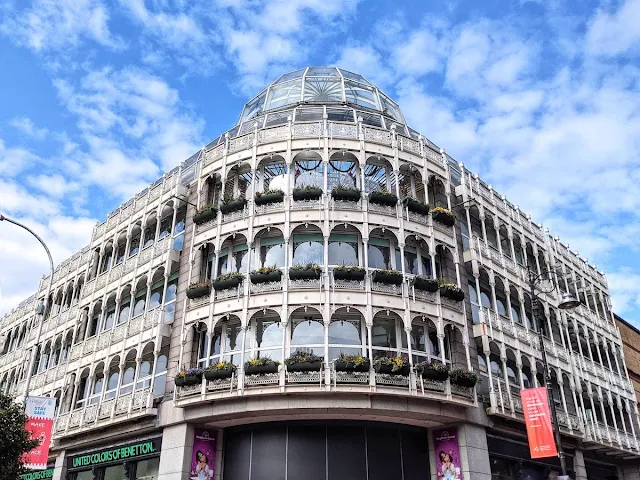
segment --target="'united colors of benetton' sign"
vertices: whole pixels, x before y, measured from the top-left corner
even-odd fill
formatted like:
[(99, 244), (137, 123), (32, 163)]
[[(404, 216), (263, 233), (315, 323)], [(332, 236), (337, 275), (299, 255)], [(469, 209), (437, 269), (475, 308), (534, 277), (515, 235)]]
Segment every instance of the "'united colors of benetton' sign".
[(154, 454), (160, 452), (160, 443), (159, 439), (156, 439), (112, 448), (83, 455), (70, 456), (68, 462), (68, 467), (74, 469), (99, 465), (112, 462), (123, 461), (127, 459)]

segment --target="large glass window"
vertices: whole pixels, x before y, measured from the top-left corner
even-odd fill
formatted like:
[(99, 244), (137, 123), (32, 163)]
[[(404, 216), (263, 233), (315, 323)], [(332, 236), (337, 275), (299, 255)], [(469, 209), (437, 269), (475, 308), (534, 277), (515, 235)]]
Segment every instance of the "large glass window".
[(176, 297), (178, 278), (172, 279), (167, 287), (165, 295), (164, 321), (167, 323), (171, 323), (174, 319), (176, 306)]
[(320, 265), (324, 264), (323, 247), (323, 238), (321, 234), (294, 234), (293, 239), (294, 244), (293, 261), (294, 265), (313, 263), (320, 264)]
[(362, 354), (362, 342), (361, 319), (348, 320), (342, 319), (334, 319), (330, 324), (328, 328), (329, 358), (330, 361), (336, 359), (342, 354), (352, 355), (357, 354)]
[(80, 384), (78, 390), (78, 396), (76, 401), (75, 408), (78, 409), (84, 407), (86, 403), (87, 399), (89, 395), (90, 383), (88, 377), (81, 377)]
[(153, 351), (147, 351), (143, 356), (139, 366), (138, 377), (135, 387), (136, 390), (140, 390), (149, 387), (151, 383), (151, 379), (153, 370), (153, 362), (154, 358)]
[(279, 319), (265, 319), (259, 318), (254, 321), (255, 335), (255, 357), (267, 357), (276, 360), (281, 360), (282, 353), (283, 329)]
[(104, 374), (101, 372), (97, 372), (93, 385), (92, 391), (89, 400), (89, 404), (95, 404), (99, 403), (102, 391), (104, 384)]
[(126, 478), (125, 470), (124, 465), (120, 464), (118, 465), (110, 466), (105, 468), (103, 480), (122, 480)]
[(428, 338), (425, 333), (426, 329), (424, 324), (413, 323), (410, 336), (413, 360), (413, 363), (416, 364), (427, 360), (427, 354)]
[(344, 81), (346, 100), (347, 102), (363, 106), (369, 108), (374, 109), (378, 108), (373, 88), (368, 87), (359, 83), (346, 79)]
[(259, 253), (256, 257), (254, 264), (256, 269), (268, 266), (284, 267), (285, 263), (285, 249), (284, 240), (282, 236), (278, 237), (269, 237), (260, 239)]
[(107, 389), (105, 393), (105, 400), (107, 399), (114, 398), (116, 394), (117, 387), (119, 379), (119, 364), (112, 364), (110, 369), (106, 387)]
[(143, 460), (136, 462), (136, 480), (154, 480), (158, 478), (159, 470), (159, 462), (160, 460), (158, 456), (157, 458)]
[(124, 301), (118, 316), (118, 319), (117, 324), (119, 325), (125, 322), (129, 319), (130, 313), (130, 305), (129, 307), (131, 297), (127, 297)]
[(474, 324), (480, 324), (480, 305), (479, 300), (475, 286), (470, 281), (468, 284), (469, 296), (471, 307), (472, 319)]
[(329, 265), (342, 265), (357, 266), (359, 265), (358, 254), (358, 240), (356, 235), (332, 234), (329, 238), (328, 249)]
[(133, 317), (136, 317), (143, 314), (145, 310), (145, 306), (146, 302), (145, 298), (145, 293), (144, 291), (137, 295), (136, 296), (136, 302), (134, 308)]
[(320, 356), (324, 356), (324, 325), (321, 319), (313, 318), (309, 317), (304, 319), (295, 319), (292, 323), (291, 352), (292, 354), (298, 351), (313, 353)]
[(397, 354), (398, 345), (397, 340), (399, 334), (395, 319), (378, 316), (374, 319), (372, 330), (372, 343), (373, 357), (388, 356)]
[[(122, 383), (120, 389), (120, 394), (128, 393), (133, 390), (133, 385), (135, 374), (135, 365), (128, 365), (125, 369), (122, 376)], [(134, 360), (130, 360), (129, 363), (133, 361)]]
[(224, 361), (229, 361), (237, 365), (240, 365), (241, 359), (241, 354), (243, 342), (243, 337), (244, 333), (241, 328), (240, 322), (229, 322), (226, 327), (225, 331), (224, 356)]
[(368, 267), (375, 269), (391, 269), (390, 246), (390, 241), (387, 239), (373, 237), (369, 239), (368, 246)]

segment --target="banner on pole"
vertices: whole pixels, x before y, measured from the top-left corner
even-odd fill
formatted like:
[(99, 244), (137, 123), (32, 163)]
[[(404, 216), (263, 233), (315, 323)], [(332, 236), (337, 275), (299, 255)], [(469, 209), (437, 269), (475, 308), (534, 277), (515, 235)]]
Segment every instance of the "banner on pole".
[(38, 439), (39, 445), (35, 447), (29, 452), (24, 455), (23, 460), (25, 468), (30, 469), (43, 469), (47, 467), (47, 464), (55, 411), (56, 399), (49, 397), (36, 397), (28, 396), (25, 402), (25, 411), (28, 418), (26, 428), (30, 433), (31, 439)]
[(546, 387), (540, 387), (521, 390), (521, 397), (526, 427), (531, 457), (532, 459), (558, 456), (557, 452), (551, 420), (547, 391)]

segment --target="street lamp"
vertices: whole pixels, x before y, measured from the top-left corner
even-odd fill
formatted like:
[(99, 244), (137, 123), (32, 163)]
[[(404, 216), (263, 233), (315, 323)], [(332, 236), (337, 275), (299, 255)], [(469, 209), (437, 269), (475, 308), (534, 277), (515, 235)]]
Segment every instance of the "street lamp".
[[(538, 309), (538, 298), (536, 294), (536, 288), (541, 293), (549, 293), (555, 287), (545, 290), (540, 288), (543, 280), (547, 280), (551, 272), (543, 272), (536, 275), (528, 266), (527, 271), (527, 279), (531, 295), (533, 310), (533, 316), (538, 328), (538, 334), (539, 342), (543, 363), (545, 381), (555, 437), (560, 465), (563, 478), (568, 479), (564, 452), (561, 441), (561, 437), (553, 395), (551, 379), (544, 344), (543, 330), (537, 317)], [(580, 301), (567, 292), (562, 295), (559, 303), (558, 308), (562, 310), (570, 310), (575, 308), (580, 305)]]
[(36, 309), (36, 313), (41, 316), (38, 326), (34, 345), (32, 349), (31, 355), (28, 366), (27, 375), (25, 381), (24, 400), (28, 396), (32, 374), (35, 362), (37, 349), (42, 331), (42, 327), (44, 319), (44, 315), (47, 309), (48, 303), (53, 281), (54, 269), (53, 260), (49, 250), (42, 238), (29, 228), (21, 223), (0, 214), (0, 221), (6, 221), (24, 229), (33, 235), (43, 246), (48, 256), (50, 267), (50, 275), (47, 290), (43, 304), (39, 304)]

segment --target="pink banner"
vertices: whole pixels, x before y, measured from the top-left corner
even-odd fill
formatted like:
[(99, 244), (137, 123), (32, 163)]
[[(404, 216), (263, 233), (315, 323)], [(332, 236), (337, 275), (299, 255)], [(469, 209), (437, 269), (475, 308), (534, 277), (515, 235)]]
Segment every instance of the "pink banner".
[(24, 455), (23, 460), (25, 468), (30, 469), (42, 469), (46, 468), (47, 464), (55, 411), (55, 399), (48, 397), (27, 397), (25, 404), (25, 412), (28, 417), (26, 428), (31, 434), (31, 439), (39, 439), (39, 445)]
[(533, 388), (521, 390), (521, 396), (524, 415), (531, 456), (532, 459), (539, 458), (544, 458), (558, 456), (557, 452), (551, 420), (549, 406), (548, 396), (546, 387)]

